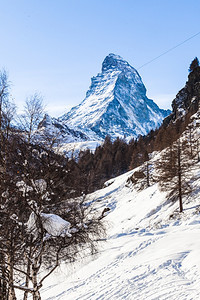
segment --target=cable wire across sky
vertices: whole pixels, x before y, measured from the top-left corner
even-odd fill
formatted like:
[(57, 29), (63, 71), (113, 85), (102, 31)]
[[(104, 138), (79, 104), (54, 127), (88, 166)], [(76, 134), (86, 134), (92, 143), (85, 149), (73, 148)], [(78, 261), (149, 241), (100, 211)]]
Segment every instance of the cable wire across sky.
[(136, 69), (138, 70), (151, 63), (163, 56), (168, 53), (172, 51), (183, 44), (195, 37), (200, 34), (200, 32), (196, 33), (195, 35), (193, 35), (182, 42), (171, 48), (164, 52), (158, 56), (149, 61), (142, 65), (138, 68)]

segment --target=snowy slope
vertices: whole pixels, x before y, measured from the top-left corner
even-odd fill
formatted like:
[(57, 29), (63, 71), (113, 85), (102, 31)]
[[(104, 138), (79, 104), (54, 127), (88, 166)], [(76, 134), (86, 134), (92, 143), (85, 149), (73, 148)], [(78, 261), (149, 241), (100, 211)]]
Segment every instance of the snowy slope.
[[(141, 300), (145, 299), (152, 300), (162, 300), (171, 299), (185, 300), (200, 299), (200, 258), (199, 254), (200, 242), (200, 161), (196, 166), (194, 173), (196, 177), (193, 183), (194, 190), (193, 194), (183, 201), (184, 211), (181, 215), (178, 211), (178, 202), (168, 201), (166, 194), (160, 192), (157, 184), (138, 192), (134, 188), (131, 183), (127, 181), (135, 170), (129, 172), (107, 182), (104, 188), (88, 196), (88, 201), (96, 202), (96, 210), (101, 213), (105, 207), (109, 207), (110, 211), (104, 219), (107, 224), (107, 240), (100, 243), (99, 255), (92, 257), (83, 257), (74, 264), (62, 265), (59, 270), (46, 280), (42, 292), (42, 300), (66, 300), (98, 300), (118, 299)], [(195, 137), (200, 137), (200, 127), (196, 127)], [(193, 122), (199, 122), (199, 115), (193, 116)], [(156, 154), (153, 161), (160, 155)]]
[(71, 111), (65, 114), (57, 120), (76, 130), (84, 132), (91, 140), (104, 139), (106, 135), (110, 135), (112, 139), (125, 136), (131, 138), (136, 137), (140, 134), (147, 134), (150, 130), (160, 126), (163, 120), (170, 112), (161, 109), (151, 100), (146, 97), (146, 89), (138, 72), (124, 60), (120, 56), (113, 54), (109, 54), (104, 60), (102, 66), (102, 72), (92, 79), (91, 85), (86, 94), (86, 98), (77, 106), (71, 109)]
[[(64, 266), (45, 283), (46, 288), (42, 292), (43, 299), (68, 299), (72, 300), (79, 299), (89, 300), (104, 299), (185, 299), (200, 299), (200, 259), (199, 254), (200, 241), (199, 237), (200, 233), (199, 194), (195, 195), (192, 202), (185, 203), (185, 212), (175, 220), (168, 217), (177, 209), (178, 204), (166, 203), (165, 195), (160, 193), (156, 185), (138, 193), (126, 186), (126, 182), (132, 171), (115, 179), (111, 185), (91, 195), (89, 200), (101, 200), (100, 204), (101, 208), (108, 206), (111, 210), (107, 217), (109, 235), (106, 243), (101, 246), (101, 251), (97, 257), (83, 259), (70, 267)], [(200, 179), (198, 185), (200, 189)]]

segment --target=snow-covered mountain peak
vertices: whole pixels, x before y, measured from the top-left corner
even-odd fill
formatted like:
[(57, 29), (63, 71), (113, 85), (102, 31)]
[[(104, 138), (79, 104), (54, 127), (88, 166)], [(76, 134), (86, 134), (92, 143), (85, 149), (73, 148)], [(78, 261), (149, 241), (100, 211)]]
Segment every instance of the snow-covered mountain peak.
[(152, 129), (159, 127), (163, 120), (170, 112), (161, 109), (151, 100), (146, 97), (146, 89), (138, 72), (126, 61), (118, 55), (114, 54), (109, 54), (104, 60), (102, 66), (102, 72), (91, 78), (91, 84), (84, 100), (77, 106), (71, 109), (72, 110), (59, 118), (59, 121), (76, 130), (84, 132), (88, 137), (88, 139), (99, 140), (105, 139), (106, 135), (110, 135), (113, 140), (118, 137), (136, 138), (139, 135), (145, 135)]
[(146, 95), (146, 89), (139, 74), (136, 69), (132, 67), (129, 63), (120, 56), (115, 54), (111, 53), (105, 58), (102, 64), (102, 74), (106, 73), (116, 71), (120, 72), (120, 77), (123, 77), (125, 81), (126, 80), (129, 81), (129, 80), (133, 82), (134, 85), (137, 85), (137, 89), (138, 87), (142, 93)]
[(134, 68), (129, 65), (128, 62), (124, 60), (121, 56), (111, 53), (110, 53), (104, 60), (102, 64), (102, 72), (105, 72), (109, 70), (119, 70), (123, 71), (125, 69), (129, 69), (127, 68), (134, 69)]

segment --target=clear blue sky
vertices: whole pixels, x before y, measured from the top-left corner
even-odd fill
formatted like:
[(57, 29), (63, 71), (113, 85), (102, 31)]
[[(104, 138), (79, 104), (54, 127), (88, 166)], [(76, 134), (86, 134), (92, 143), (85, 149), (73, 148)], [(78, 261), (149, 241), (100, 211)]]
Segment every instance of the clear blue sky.
[[(16, 103), (20, 108), (27, 97), (37, 91), (41, 93), (47, 105), (47, 109), (52, 116), (57, 116), (62, 114), (70, 107), (80, 103), (84, 99), (86, 91), (90, 85), (90, 79), (100, 71), (102, 62), (107, 54), (114, 53), (121, 56), (137, 69), (142, 65), (200, 31), (200, 0), (194, 0), (75, 0), (0, 0), (0, 34), (1, 38), (0, 55), (0, 68), (5, 68), (9, 74), (9, 78), (12, 83), (12, 94)], [(139, 72), (147, 89), (147, 96), (153, 99), (160, 107), (170, 108), (171, 102), (177, 93), (184, 85), (187, 79), (189, 65), (195, 56), (200, 57), (200, 34), (189, 41), (150, 64), (140, 69)]]

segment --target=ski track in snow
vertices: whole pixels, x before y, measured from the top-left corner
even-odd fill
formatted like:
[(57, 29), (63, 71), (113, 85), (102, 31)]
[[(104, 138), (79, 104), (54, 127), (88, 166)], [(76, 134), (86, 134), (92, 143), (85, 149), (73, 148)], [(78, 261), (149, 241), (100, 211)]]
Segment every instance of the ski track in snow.
[[(149, 263), (142, 263), (138, 265), (134, 258), (139, 252), (143, 251), (149, 247), (159, 239), (162, 239), (162, 235), (150, 239), (146, 236), (147, 239), (140, 244), (135, 250), (124, 253), (123, 250), (123, 246), (115, 248), (114, 245), (109, 250), (109, 252), (115, 251), (122, 253), (117, 256), (108, 264), (100, 268), (85, 279), (77, 281), (72, 281), (66, 285), (66, 289), (54, 296), (45, 298), (49, 300), (54, 299), (79, 299), (83, 300), (110, 299), (159, 299), (197, 299), (200, 294), (199, 289), (199, 279), (197, 282), (195, 274), (191, 276), (190, 271), (184, 272), (182, 269), (182, 262), (189, 252), (182, 252), (175, 254), (177, 255), (176, 259), (171, 259), (166, 257), (165, 262), (154, 266)], [(101, 265), (100, 258), (92, 264)]]

